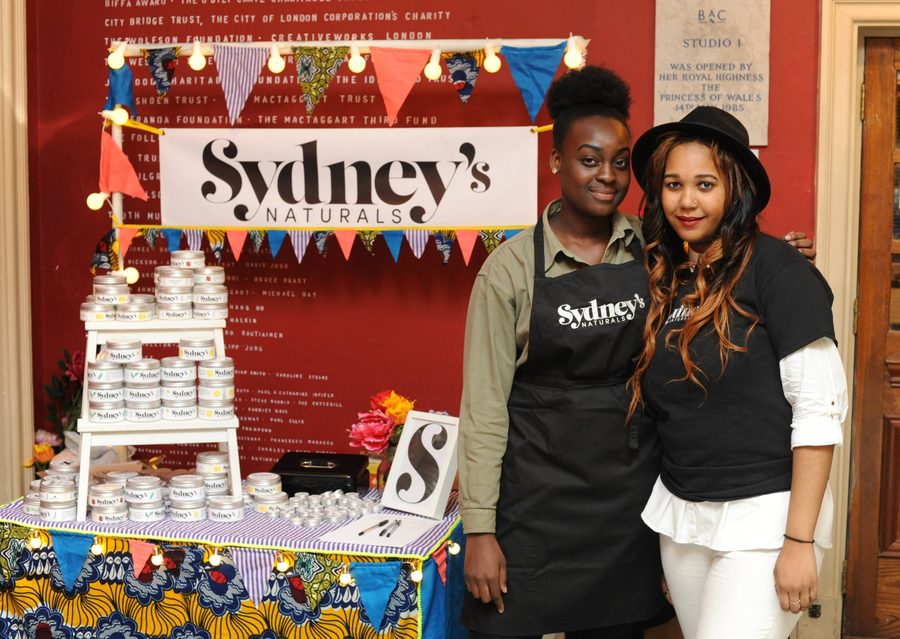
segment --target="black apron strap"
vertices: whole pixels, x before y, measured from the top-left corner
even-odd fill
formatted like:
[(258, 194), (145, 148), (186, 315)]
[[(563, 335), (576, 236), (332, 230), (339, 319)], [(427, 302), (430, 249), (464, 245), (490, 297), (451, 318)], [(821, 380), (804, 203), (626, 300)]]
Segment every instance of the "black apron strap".
[(543, 221), (543, 214), (538, 220), (534, 230), (533, 237), (534, 257), (535, 279), (540, 279), (545, 278), (544, 234), (543, 229), (544, 219)]

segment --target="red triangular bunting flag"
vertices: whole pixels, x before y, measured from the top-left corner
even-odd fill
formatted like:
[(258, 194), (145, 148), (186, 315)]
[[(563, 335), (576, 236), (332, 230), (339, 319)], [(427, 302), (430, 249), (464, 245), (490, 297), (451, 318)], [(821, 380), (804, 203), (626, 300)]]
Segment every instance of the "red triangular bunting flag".
[(446, 577), (447, 565), (447, 546), (445, 542), (434, 554), (433, 557), (434, 560), (443, 585), (446, 586), (447, 576)]
[(479, 237), (479, 230), (456, 230), (456, 238), (462, 253), (465, 264), (468, 265), (476, 241)]
[(430, 50), (424, 49), (411, 49), (372, 47), (370, 53), (377, 79), (379, 89), (384, 100), (390, 127), (397, 123), (397, 114), (430, 57)]
[(120, 253), (120, 261), (124, 258), (130, 247), (133, 239), (139, 229), (132, 227), (120, 227), (118, 230), (118, 237)]
[(139, 576), (150, 557), (155, 551), (156, 545), (135, 539), (129, 539), (128, 541), (136, 578)]
[(356, 235), (356, 230), (335, 230), (334, 232), (342, 251), (345, 259), (349, 260), (350, 255)]
[(100, 191), (106, 193), (120, 192), (146, 201), (148, 197), (141, 184), (129, 159), (108, 133), (104, 129), (101, 133), (101, 150), (99, 176), (99, 183)]
[(227, 234), (229, 244), (236, 261), (239, 261), (240, 257), (245, 241), (247, 234), (247, 230), (235, 230), (233, 231), (226, 231), (226, 236)]

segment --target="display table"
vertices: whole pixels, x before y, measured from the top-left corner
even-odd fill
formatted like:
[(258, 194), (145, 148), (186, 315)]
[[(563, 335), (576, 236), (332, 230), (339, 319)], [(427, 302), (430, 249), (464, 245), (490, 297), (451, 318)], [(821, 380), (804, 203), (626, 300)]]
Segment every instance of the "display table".
[[(317, 538), (342, 524), (327, 524), (311, 529), (247, 509), (244, 521), (231, 523), (163, 521), (152, 523), (97, 524), (91, 521), (49, 523), (24, 513), (21, 499), (0, 508), (0, 637), (14, 639), (29, 637), (152, 639), (272, 639), (415, 638), (440, 639), (466, 636), (458, 622), (463, 590), (463, 553), (453, 554), (465, 543), (454, 494), (443, 519), (413, 542), (398, 548), (375, 545), (376, 537), (369, 543), (326, 543)], [(71, 586), (66, 585), (54, 545), (54, 533), (59, 547), (73, 539), (100, 545), (88, 552)], [(366, 610), (379, 611), (385, 607), (380, 623), (373, 623)], [(151, 546), (162, 566), (157, 567), (146, 552)], [(143, 552), (142, 567), (135, 576), (135, 559)]]

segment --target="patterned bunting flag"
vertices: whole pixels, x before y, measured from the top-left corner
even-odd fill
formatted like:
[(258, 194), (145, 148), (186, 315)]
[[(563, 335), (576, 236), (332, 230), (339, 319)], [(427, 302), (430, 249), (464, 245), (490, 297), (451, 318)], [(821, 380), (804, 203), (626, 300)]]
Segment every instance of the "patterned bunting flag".
[(349, 570), (356, 583), (360, 598), (366, 613), (374, 628), (380, 628), (382, 623), (387, 605), (393, 591), (397, 588), (402, 562), (394, 560), (373, 562), (350, 562)]
[(197, 251), (201, 249), (202, 243), (203, 231), (200, 229), (185, 229), (184, 231), (189, 249), (193, 251)]
[(119, 246), (120, 258), (124, 259), (132, 243), (134, 236), (138, 233), (138, 229), (133, 227), (119, 227), (117, 237)]
[(529, 47), (518, 47), (502, 46), (501, 51), (508, 62), (514, 81), (519, 89), (533, 123), (542, 104), (547, 91), (564, 53), (566, 41), (561, 41), (558, 45)]
[(258, 254), (262, 246), (266, 236), (266, 231), (262, 230), (250, 230), (248, 234), (254, 254)]
[(414, 255), (418, 259), (420, 259), (425, 249), (430, 232), (422, 229), (409, 229), (404, 231), (404, 235)]
[(292, 247), (296, 258), (298, 262), (302, 262), (304, 256), (311, 237), (313, 233), (309, 231), (289, 231), (288, 234), (291, 239)]
[(162, 234), (166, 239), (168, 249), (170, 253), (180, 250), (182, 236), (182, 232), (180, 228), (165, 228), (160, 230)]
[(475, 83), (478, 77), (480, 67), (483, 62), (485, 55), (483, 50), (453, 53), (443, 53), (442, 56), (448, 68), (451, 80), (462, 103), (466, 104), (474, 90)]
[(180, 47), (167, 47), (155, 49), (142, 49), (143, 54), (150, 74), (159, 95), (166, 95), (170, 88), (173, 80), (178, 63), (178, 58), (180, 51)]
[(159, 236), (159, 229), (155, 227), (151, 228), (143, 228), (139, 230), (140, 234), (144, 239), (147, 244), (151, 249), (155, 249), (155, 245), (157, 240)]
[(235, 261), (239, 261), (248, 232), (244, 230), (225, 231), (232, 252), (235, 258)]
[(475, 242), (479, 235), (479, 231), (476, 230), (460, 229), (456, 231), (456, 240), (462, 253), (465, 264), (468, 265), (474, 248)]
[(349, 47), (292, 47), (292, 53), (296, 63), (299, 84), (302, 89), (307, 114), (312, 114), (315, 108), (342, 64), (349, 50)]
[(431, 51), (427, 49), (409, 49), (378, 47), (370, 47), (370, 53), (379, 88), (384, 101), (388, 118), (389, 126), (393, 126), (397, 121), (397, 114), (429, 59)]
[(357, 234), (366, 250), (371, 254), (375, 253), (374, 252), (374, 244), (375, 240), (379, 234), (377, 231), (358, 231)]
[(342, 563), (327, 555), (298, 552), (293, 569), (294, 573), (302, 582), (310, 609), (314, 611), (318, 606), (323, 596), (334, 584), (337, 576), (342, 568)]
[(91, 273), (95, 275), (100, 271), (105, 271), (118, 270), (119, 266), (119, 254), (117, 234), (116, 229), (112, 229), (99, 240), (95, 248), (91, 264)]
[(222, 255), (224, 251), (225, 241), (226, 236), (225, 231), (216, 229), (209, 229), (205, 231), (211, 250), (217, 261), (221, 261)]
[(217, 44), (213, 44), (214, 56), (219, 80), (224, 92), (230, 123), (234, 125), (241, 113), (268, 56), (267, 49), (260, 47), (248, 47)]
[(119, 145), (115, 142), (110, 134), (104, 129), (101, 133), (101, 143), (99, 173), (99, 188), (101, 192), (108, 193), (118, 192), (147, 201), (148, 197), (140, 182), (136, 173), (130, 161)]
[(235, 568), (240, 575), (243, 583), (251, 599), (256, 606), (260, 604), (266, 591), (268, 582), (272, 571), (275, 554), (270, 550), (234, 547), (229, 549), (230, 558)]
[(334, 234), (332, 231), (314, 231), (312, 237), (314, 242), (319, 253), (323, 257), (327, 255), (327, 239)]
[(93, 542), (94, 536), (80, 533), (51, 530), (50, 532), (52, 546), (59, 566), (61, 575), (67, 589), (71, 589), (82, 570), (85, 559)]
[(136, 117), (137, 113), (135, 106), (133, 91), (133, 74), (131, 69), (127, 62), (120, 69), (109, 69), (109, 94), (103, 110), (111, 111), (118, 105), (126, 107), (132, 117)]
[(401, 250), (403, 237), (404, 237), (403, 231), (397, 230), (386, 230), (382, 232), (382, 236), (389, 249), (390, 252), (395, 262), (398, 262), (399, 256)]
[(442, 254), (442, 262), (446, 265), (449, 261), (452, 251), (453, 243), (455, 235), (452, 230), (446, 230), (442, 231), (435, 231), (433, 234), (437, 250)]
[(486, 229), (479, 232), (480, 238), (487, 252), (490, 253), (500, 245), (504, 238), (504, 231), (495, 229)]
[(284, 239), (288, 232), (281, 230), (270, 230), (267, 232), (267, 236), (269, 243), (269, 248), (272, 258), (276, 258), (282, 246)]
[(6, 585), (15, 577), (19, 558), (26, 546), (29, 533), (28, 527), (8, 523), (0, 524), (0, 584)]

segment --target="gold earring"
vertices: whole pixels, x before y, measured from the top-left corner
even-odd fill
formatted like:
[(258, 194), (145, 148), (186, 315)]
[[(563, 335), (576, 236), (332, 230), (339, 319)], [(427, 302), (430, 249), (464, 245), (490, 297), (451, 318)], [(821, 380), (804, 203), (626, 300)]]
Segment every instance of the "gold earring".
[(558, 173), (559, 170), (558, 167), (553, 166), (555, 167), (551, 167), (551, 171), (554, 175)]

